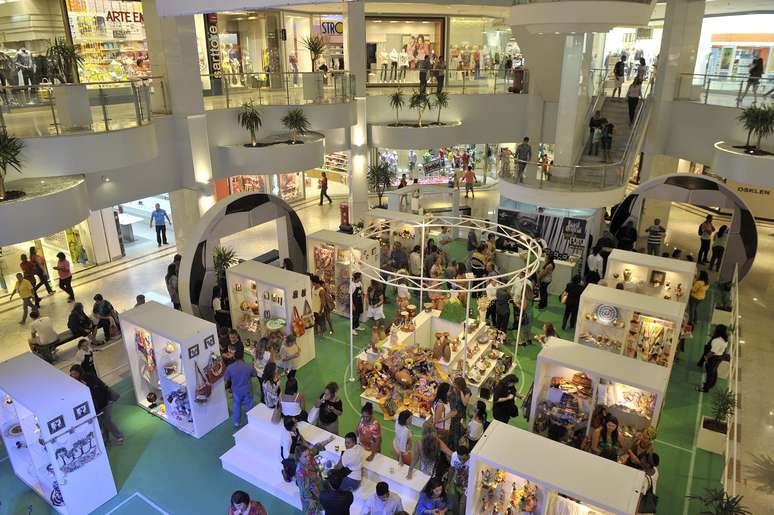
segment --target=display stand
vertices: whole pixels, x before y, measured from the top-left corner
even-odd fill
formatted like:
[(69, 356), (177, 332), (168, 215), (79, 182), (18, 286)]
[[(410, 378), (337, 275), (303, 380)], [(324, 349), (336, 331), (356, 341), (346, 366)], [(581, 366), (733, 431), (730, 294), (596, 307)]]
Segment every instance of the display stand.
[(623, 283), (625, 290), (674, 301), (688, 303), (691, 288), (696, 272), (696, 264), (692, 262), (615, 249), (608, 257), (605, 278), (608, 287), (613, 288), (619, 283)]
[[(308, 265), (310, 273), (314, 274), (323, 279), (330, 292), (335, 294), (335, 313), (350, 318), (350, 298), (349, 289), (351, 274), (358, 270), (358, 264), (363, 262), (378, 266), (380, 257), (378, 241), (349, 234), (327, 230), (322, 230), (307, 236)], [(356, 253), (354, 264), (350, 263), (350, 250)], [(364, 279), (363, 284), (364, 292), (369, 283)]]
[(121, 328), (127, 351), (137, 403), (152, 414), (158, 416), (180, 430), (196, 438), (203, 436), (228, 418), (228, 409), (223, 379), (215, 381), (209, 398), (204, 402), (197, 402), (197, 389), (203, 385), (204, 381), (197, 371), (197, 367), (204, 373), (211, 362), (221, 360), (215, 324), (180, 311), (169, 308), (155, 302), (147, 302), (120, 315)]
[(308, 275), (282, 269), (255, 261), (246, 261), (227, 269), (226, 276), (232, 321), (232, 326), (237, 329), (244, 343), (249, 346), (255, 344), (261, 337), (270, 335), (269, 322), (273, 320), (285, 323), (276, 325), (282, 327), (281, 331), (283, 335), (291, 333), (294, 313), (305, 320), (306, 331), (296, 339), (302, 353), (294, 361), (292, 368), (297, 369), (314, 359), (315, 351), (311, 305), (312, 284)]
[(671, 369), (679, 341), (681, 328), (686, 304), (592, 284), (586, 286), (581, 298), (575, 336), (576, 342), (639, 360), (657, 364)]
[[(88, 387), (30, 353), (25, 353), (0, 364), (0, 427), (3, 443), (15, 474), (59, 513), (73, 515), (90, 513), (115, 496), (117, 492), (90, 391)], [(23, 508), (8, 505), (7, 509), (19, 514)]]
[(423, 217), (416, 214), (386, 209), (373, 209), (369, 211), (369, 225), (382, 224), (382, 229), (381, 234), (388, 234), (390, 249), (392, 249), (395, 242), (399, 242), (408, 255), (412, 250), (415, 245), (421, 245), (421, 232), (416, 230), (416, 227), (422, 223)]
[[(235, 445), (220, 457), (223, 468), (268, 493), (299, 509), (301, 504), (298, 488), (294, 482), (285, 483), (281, 476), (282, 466), (278, 458), (282, 433), (284, 429), (281, 424), (271, 422), (272, 410), (260, 403), (247, 413), (248, 424), (234, 434)], [(405, 510), (412, 514), (418, 501), (419, 494), (430, 478), (417, 469), (410, 480), (406, 478), (408, 467), (399, 465), (398, 461), (378, 453), (372, 461), (364, 461), (361, 486), (355, 491), (351, 513), (361, 513), (367, 499), (375, 493), (376, 482), (388, 482), (390, 491), (400, 495)], [(319, 454), (324, 476), (338, 461), (341, 453), (345, 448), (343, 438), (301, 421), (298, 426), (303, 438), (311, 443), (320, 443), (331, 437), (335, 438)]]
[(591, 420), (597, 406), (604, 405), (608, 413), (616, 416), (625, 438), (630, 438), (647, 427), (657, 427), (667, 388), (670, 371), (663, 367), (630, 359), (601, 350), (551, 337), (538, 355), (530, 416), (530, 430), (566, 443), (589, 436), (591, 432)]
[(634, 515), (636, 511), (644, 478), (644, 472), (566, 446), (497, 421), (493, 421), (472, 451), (468, 467), (469, 473), (466, 515), (515, 513), (532, 513), (542, 515), (576, 514), (621, 515)]
[[(555, 267), (552, 276), (552, 280), (547, 291), (551, 294), (560, 295), (565, 289), (567, 284), (571, 281), (574, 270), (576, 270), (576, 262), (570, 261), (554, 260)], [(517, 252), (503, 251), (498, 251), (495, 256), (496, 265), (498, 270), (510, 270), (522, 268), (526, 265), (526, 251)]]

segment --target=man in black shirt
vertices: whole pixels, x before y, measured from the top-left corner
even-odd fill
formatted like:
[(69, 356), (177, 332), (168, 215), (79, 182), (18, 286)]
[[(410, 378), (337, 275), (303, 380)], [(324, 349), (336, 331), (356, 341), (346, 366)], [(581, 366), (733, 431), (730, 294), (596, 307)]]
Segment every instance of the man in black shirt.
[(333, 471), (327, 480), (330, 488), (321, 492), (319, 498), (326, 515), (349, 515), (351, 506), (354, 500), (352, 492), (341, 490), (342, 475)]

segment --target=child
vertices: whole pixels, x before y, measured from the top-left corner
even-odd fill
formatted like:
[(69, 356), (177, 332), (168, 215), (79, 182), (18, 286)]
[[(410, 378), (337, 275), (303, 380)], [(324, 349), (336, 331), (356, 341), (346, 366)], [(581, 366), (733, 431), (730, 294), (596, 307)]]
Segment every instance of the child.
[(74, 363), (80, 365), (84, 370), (84, 371), (93, 376), (97, 376), (97, 374), (94, 363), (93, 354), (94, 351), (87, 339), (80, 339), (77, 345), (77, 352), (74, 359)]

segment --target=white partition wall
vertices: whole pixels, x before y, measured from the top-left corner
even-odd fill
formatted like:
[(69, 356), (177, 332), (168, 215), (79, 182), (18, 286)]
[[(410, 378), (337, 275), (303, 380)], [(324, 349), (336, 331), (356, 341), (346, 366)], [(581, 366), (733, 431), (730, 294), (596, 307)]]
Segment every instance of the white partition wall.
[(197, 389), (205, 383), (199, 371), (205, 376), (209, 364), (220, 362), (220, 351), (215, 324), (154, 302), (148, 302), (120, 315), (122, 333), (129, 360), (129, 364), (138, 405), (189, 435), (200, 438), (228, 418), (228, 409), (223, 379), (214, 382), (210, 396), (205, 400), (197, 399)]
[(634, 515), (636, 511), (644, 476), (643, 472), (564, 445), (506, 424), (494, 420), (470, 454), (466, 515), (478, 515), (496, 513), (532, 513), (542, 515), (588, 514), (609, 515)]
[[(15, 474), (58, 513), (70, 515), (84, 515), (93, 511), (116, 495), (116, 488), (89, 388), (31, 353), (25, 353), (0, 364), (0, 427), (3, 443)], [(21, 507), (9, 508), (14, 513), (21, 513)]]
[(625, 290), (674, 301), (687, 303), (694, 277), (696, 273), (696, 264), (692, 262), (616, 249), (608, 256), (605, 278), (608, 287), (613, 288), (619, 283), (623, 283)]
[(578, 437), (590, 436), (592, 416), (598, 406), (604, 406), (608, 413), (616, 416), (626, 439), (648, 427), (657, 427), (663, 405), (670, 373), (669, 369), (556, 338), (550, 338), (538, 355), (530, 414), (530, 428), (533, 432), (543, 434), (567, 443)]
[(642, 361), (653, 363), (671, 369), (679, 340), (686, 303), (659, 298), (593, 284), (588, 284), (581, 297), (575, 336), (575, 341), (584, 345), (594, 347)]
[[(268, 334), (267, 323), (272, 320), (285, 320), (283, 331), (288, 335), (292, 330), (291, 323), (295, 313), (302, 318), (311, 319), (311, 300), (312, 284), (308, 275), (282, 269), (254, 261), (246, 261), (228, 269), (226, 275), (232, 322), (246, 344), (253, 344), (263, 336)], [(313, 330), (311, 326), (296, 340), (302, 353), (294, 362), (294, 369), (298, 369), (316, 357)]]

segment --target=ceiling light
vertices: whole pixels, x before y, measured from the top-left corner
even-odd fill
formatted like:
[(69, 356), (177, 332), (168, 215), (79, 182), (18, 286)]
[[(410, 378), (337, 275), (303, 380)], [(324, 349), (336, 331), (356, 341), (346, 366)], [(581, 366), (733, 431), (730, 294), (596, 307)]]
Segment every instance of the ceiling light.
[(108, 183), (111, 182), (111, 178), (108, 176), (102, 176), (102, 180), (104, 183)]
[(254, 20), (257, 19), (257, 16), (250, 16), (246, 19), (250, 20)]

